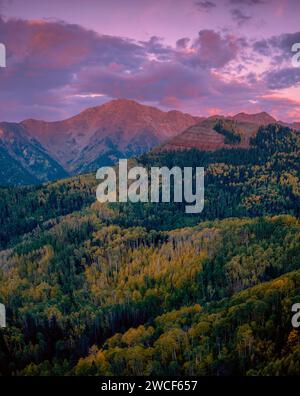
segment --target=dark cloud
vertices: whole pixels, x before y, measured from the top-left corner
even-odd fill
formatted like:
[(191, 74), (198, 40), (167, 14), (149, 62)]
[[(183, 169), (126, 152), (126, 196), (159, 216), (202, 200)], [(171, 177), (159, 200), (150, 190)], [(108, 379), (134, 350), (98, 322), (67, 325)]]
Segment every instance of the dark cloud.
[(294, 86), (300, 85), (300, 68), (284, 68), (286, 69), (282, 69), (273, 71), (266, 73), (266, 81), (270, 89), (281, 89), (288, 88)]
[(200, 67), (204, 69), (215, 68), (221, 68), (237, 57), (240, 44), (237, 39), (229, 35), (223, 35), (213, 30), (205, 29), (198, 32), (198, 36), (192, 43), (189, 49), (191, 51), (177, 54), (177, 58), (184, 63), (196, 67)]
[(269, 57), (272, 59), (272, 63), (277, 65), (283, 62), (291, 60), (292, 56), (291, 49), (294, 43), (300, 43), (300, 32), (296, 32), (294, 33), (288, 33), (270, 37), (270, 38), (257, 41), (253, 44), (253, 49), (261, 55)]
[(252, 17), (243, 13), (240, 9), (233, 9), (232, 11), (231, 9), (231, 14), (234, 21), (240, 26), (248, 22), (252, 19)]
[(261, 40), (254, 42), (253, 47), (254, 51), (258, 52), (261, 55), (267, 56), (271, 55), (272, 51), (271, 50), (270, 44), (269, 44), (268, 40), (264, 39), (262, 40)]
[(195, 4), (197, 8), (206, 12), (208, 12), (215, 8), (216, 6), (217, 5), (213, 2), (209, 1), (196, 1)]
[(181, 49), (187, 48), (190, 41), (190, 39), (186, 37), (185, 37), (183, 38), (182, 38), (176, 41), (176, 48)]
[(235, 5), (246, 6), (250, 6), (261, 5), (266, 3), (266, 1), (262, 0), (230, 0), (230, 3)]
[(253, 85), (257, 84), (258, 80), (257, 79), (257, 75), (255, 73), (251, 72), (252, 73), (248, 73), (246, 77), (247, 82), (252, 85)]
[(170, 47), (165, 45), (162, 38), (156, 36), (152, 36), (148, 41), (140, 41), (139, 44), (141, 44), (146, 53), (156, 55), (156, 58), (161, 61), (168, 60), (172, 57), (174, 50)]

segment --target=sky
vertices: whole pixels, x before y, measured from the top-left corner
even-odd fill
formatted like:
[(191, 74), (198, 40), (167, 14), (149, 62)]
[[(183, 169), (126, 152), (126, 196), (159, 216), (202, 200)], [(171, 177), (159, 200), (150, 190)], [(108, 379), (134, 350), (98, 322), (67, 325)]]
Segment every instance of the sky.
[(17, 121), (29, 118), (52, 120), (64, 119), (76, 114), (88, 107), (100, 105), (115, 98), (128, 98), (166, 110), (175, 109), (195, 115), (207, 116), (215, 114), (233, 115), (239, 112), (255, 113), (265, 111), (282, 121), (300, 121), (300, 64), (297, 68), (292, 62), (292, 45), (300, 42), (300, 1), (295, 0), (82, 0), (0, 0), (0, 43), (5, 44), (7, 55), (7, 68), (0, 68), (0, 121)]

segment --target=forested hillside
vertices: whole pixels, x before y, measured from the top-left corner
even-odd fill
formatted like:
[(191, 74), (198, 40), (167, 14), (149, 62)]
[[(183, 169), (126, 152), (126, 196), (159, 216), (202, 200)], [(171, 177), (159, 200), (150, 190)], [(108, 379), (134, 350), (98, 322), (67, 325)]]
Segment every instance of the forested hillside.
[[(186, 215), (185, 210), (185, 203), (149, 204), (133, 203), (110, 205), (113, 210), (107, 221), (124, 227), (141, 226), (150, 229), (166, 230), (189, 225), (195, 225), (200, 221), (234, 217), (271, 215), (285, 213), (299, 217), (300, 211), (300, 137), (293, 130), (277, 125), (261, 128), (249, 149), (220, 150), (213, 152), (204, 152), (196, 150), (177, 152), (150, 153), (139, 157), (138, 162), (147, 167), (155, 166), (182, 167), (189, 166), (194, 167), (201, 166), (205, 167), (205, 204), (203, 212), (198, 215)], [(97, 181), (94, 174), (82, 175), (41, 186), (0, 189), (0, 239), (2, 248), (8, 247), (22, 235), (38, 226), (44, 228), (49, 226), (47, 221), (81, 209), (95, 202), (95, 194)]]
[(1, 372), (26, 375), (55, 374), (229, 374), (295, 374), (299, 369), (299, 335), (291, 326), (291, 305), (299, 300), (300, 276), (300, 225), (296, 219), (288, 216), (250, 220), (228, 220), (204, 223), (196, 227), (166, 233), (148, 232), (141, 228), (123, 229), (117, 226), (105, 226), (91, 216), (84, 217), (68, 217), (52, 229), (33, 238), (16, 247), (11, 257), (2, 253), (1, 285), (0, 290), (1, 299), (8, 307), (9, 327), (4, 331), (1, 343)]
[(185, 215), (183, 204), (126, 204), (104, 205), (95, 202), (95, 175), (85, 175), (37, 187), (2, 189), (0, 193), (1, 233), (0, 272), (0, 301), (6, 305), (8, 326), (0, 331), (0, 372), (4, 375), (147, 375), (151, 374), (162, 375), (294, 375), (300, 373), (300, 335), (291, 325), (291, 305), (300, 301), (300, 241), (299, 202), (300, 148), (299, 137), (288, 128), (275, 125), (261, 128), (248, 150), (236, 149), (208, 153), (196, 151), (173, 153), (152, 153), (137, 159), (145, 165), (205, 166), (205, 210), (199, 215)]

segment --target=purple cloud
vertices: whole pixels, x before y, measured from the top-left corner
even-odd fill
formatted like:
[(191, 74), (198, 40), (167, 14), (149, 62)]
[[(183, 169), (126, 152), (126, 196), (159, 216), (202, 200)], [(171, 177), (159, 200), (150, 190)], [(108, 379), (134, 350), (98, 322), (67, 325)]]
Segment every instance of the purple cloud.
[(300, 32), (290, 33), (282, 34), (277, 36), (273, 36), (269, 38), (256, 41), (253, 45), (253, 49), (260, 54), (265, 56), (274, 57), (276, 56), (276, 62), (283, 62), (291, 58), (291, 49), (293, 44), (300, 42)]
[(235, 5), (244, 6), (250, 6), (261, 5), (266, 3), (266, 1), (262, 0), (230, 0), (230, 3)]
[(248, 22), (252, 19), (252, 17), (243, 13), (240, 9), (233, 9), (231, 12), (232, 17), (235, 22), (240, 26)]
[(206, 12), (209, 12), (216, 7), (216, 4), (214, 2), (210, 1), (196, 1), (195, 4), (197, 8)]
[(75, 24), (70, 24), (60, 21), (27, 21), (19, 19), (4, 19), (0, 17), (0, 37), (6, 44), (8, 52), (8, 67), (0, 71), (0, 120), (18, 120), (31, 117), (50, 119), (66, 118), (87, 107), (100, 104), (113, 98), (126, 97), (166, 108), (176, 108), (194, 113), (207, 115), (214, 111), (222, 113), (234, 113), (241, 111), (276, 110), (280, 105), (280, 100), (269, 99), (269, 90), (295, 86), (299, 83), (299, 70), (292, 70), (288, 68), (273, 68), (270, 73), (265, 70), (257, 71), (253, 66), (257, 57), (270, 56), (276, 61), (276, 56), (283, 56), (291, 41), (298, 38), (298, 33), (257, 41), (251, 46), (248, 40), (227, 30), (221, 32), (210, 29), (201, 29), (196, 37), (182, 37), (177, 40), (175, 45), (166, 44), (162, 38), (154, 35), (147, 40), (137, 41), (122, 37), (98, 34)]
[(291, 87), (300, 85), (300, 68), (284, 68), (286, 69), (282, 69), (273, 71), (266, 73), (266, 81), (270, 89), (282, 89), (289, 88)]

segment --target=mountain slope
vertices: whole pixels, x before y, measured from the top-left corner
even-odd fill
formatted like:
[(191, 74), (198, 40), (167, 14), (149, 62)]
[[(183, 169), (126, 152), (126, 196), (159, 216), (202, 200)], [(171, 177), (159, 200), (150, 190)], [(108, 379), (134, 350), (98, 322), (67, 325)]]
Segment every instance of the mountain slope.
[(41, 186), (0, 190), (0, 248), (7, 248), (14, 241), (19, 239), (24, 233), (32, 231), (35, 227), (47, 229), (51, 220), (83, 208), (93, 203), (93, 209), (99, 218), (104, 216), (105, 220), (124, 227), (131, 226), (141, 226), (147, 229), (165, 230), (196, 224), (200, 221), (233, 217), (248, 217), (287, 213), (300, 217), (300, 166), (299, 162), (300, 152), (300, 136), (291, 129), (275, 125), (260, 128), (256, 137), (252, 140), (249, 148), (237, 148), (215, 151), (200, 151), (196, 150), (172, 152), (167, 151), (146, 153), (138, 159), (138, 163), (147, 168), (155, 166), (165, 166), (170, 169), (175, 166), (184, 167), (192, 167), (203, 166), (205, 170), (205, 201), (204, 210), (198, 214), (190, 215), (185, 213), (185, 203), (132, 203), (124, 204), (120, 203), (107, 207), (99, 206), (96, 200), (96, 188), (98, 183), (94, 173), (77, 176)]
[[(170, 139), (155, 150), (162, 151), (168, 151), (189, 149), (193, 148), (206, 151), (211, 151), (226, 148), (240, 147), (245, 148), (249, 147), (249, 142), (250, 138), (255, 136), (258, 130), (259, 126), (258, 124), (245, 121), (238, 121), (227, 118), (217, 118), (213, 117), (205, 120), (190, 127), (180, 134)], [(226, 138), (226, 132), (224, 135), (225, 130), (229, 130), (227, 135), (234, 134), (234, 130), (238, 131), (239, 138), (237, 142)], [(224, 124), (221, 130), (217, 125)]]
[[(118, 99), (107, 103), (103, 105), (87, 109), (79, 114), (63, 121), (49, 122), (30, 119), (19, 123), (1, 123), (6, 135), (14, 136), (13, 140), (2, 138), (0, 184), (29, 184), (63, 177), (69, 174), (75, 174), (93, 171), (101, 166), (111, 165), (121, 158), (127, 158), (140, 155), (154, 148), (158, 151), (169, 150), (180, 150), (194, 148), (206, 151), (212, 151), (224, 148), (248, 148), (250, 139), (255, 136), (260, 125), (265, 125), (276, 122), (273, 117), (264, 112), (255, 114), (240, 113), (232, 117), (214, 116), (207, 118), (196, 117), (176, 111), (165, 112), (153, 107), (142, 105), (132, 100)], [(22, 140), (21, 149), (15, 148)], [(298, 123), (292, 125), (297, 129)]]
[(35, 184), (39, 181), (24, 169), (19, 163), (19, 162), (10, 156), (5, 148), (1, 147), (0, 143), (0, 185), (2, 186), (11, 185), (16, 186), (28, 184)]
[(300, 122), (295, 122), (290, 125), (299, 132), (300, 132)]
[[(114, 290), (121, 291), (125, 282), (126, 292), (131, 286), (134, 290), (126, 295), (130, 302), (129, 306), (149, 309), (146, 320), (136, 321), (129, 329), (117, 332), (103, 342), (99, 341), (89, 352), (87, 357), (79, 359), (74, 371), (76, 375), (237, 375), (299, 375), (300, 336), (298, 330), (292, 328), (290, 307), (300, 299), (299, 238), (299, 224), (296, 219), (288, 216), (279, 216), (275, 218), (262, 218), (253, 220), (229, 220), (207, 224), (203, 223), (192, 229), (182, 229), (169, 234), (169, 240), (160, 246), (152, 246), (152, 251), (141, 246), (127, 259), (120, 260), (120, 270), (114, 281)], [(92, 287), (101, 279), (102, 273), (89, 279), (94, 298), (101, 298), (102, 294)], [(287, 235), (298, 248), (293, 250), (287, 241)], [(141, 266), (136, 268), (134, 255), (140, 258)], [(294, 265), (290, 266), (285, 258), (289, 253)], [(146, 290), (151, 295), (153, 303), (148, 302)], [(125, 272), (127, 281), (122, 283)], [(151, 287), (146, 283), (150, 277)], [(102, 270), (108, 277), (108, 271)], [(151, 316), (151, 322), (146, 323)]]
[(32, 183), (38, 183), (61, 178), (68, 175), (65, 171), (47, 152), (40, 144), (40, 143), (28, 135), (22, 125), (13, 123), (0, 123), (0, 161), (1, 165), (0, 176), (0, 185), (7, 185), (11, 184), (18, 185)]
[(101, 106), (90, 108), (67, 120), (55, 122), (48, 122), (33, 120), (26, 120), (21, 123), (28, 133), (39, 141), (66, 170), (73, 173), (86, 171), (103, 165), (112, 163), (115, 159), (139, 154), (146, 151), (170, 137), (175, 135), (201, 119), (176, 111), (164, 112), (153, 107), (143, 105), (131, 100), (120, 99), (112, 101)]
[[(158, 151), (172, 151), (189, 149), (193, 148), (206, 151), (211, 151), (225, 148), (227, 149), (235, 147), (245, 148), (249, 147), (250, 139), (255, 136), (260, 126), (265, 126), (277, 123), (275, 118), (265, 112), (251, 114), (239, 113), (231, 117), (217, 116), (212, 116), (188, 128), (177, 136), (171, 138), (155, 150)], [(282, 125), (296, 129), (300, 129), (297, 123), (290, 124), (278, 122)], [(238, 139), (230, 139), (229, 136), (235, 134), (234, 130), (237, 130)], [(221, 129), (216, 126), (221, 123), (225, 123)]]
[(266, 125), (274, 123), (276, 123), (276, 119), (267, 113), (265, 112), (250, 114), (245, 113), (241, 112), (243, 113), (239, 113), (231, 118), (237, 121), (238, 121), (251, 123), (259, 125)]

